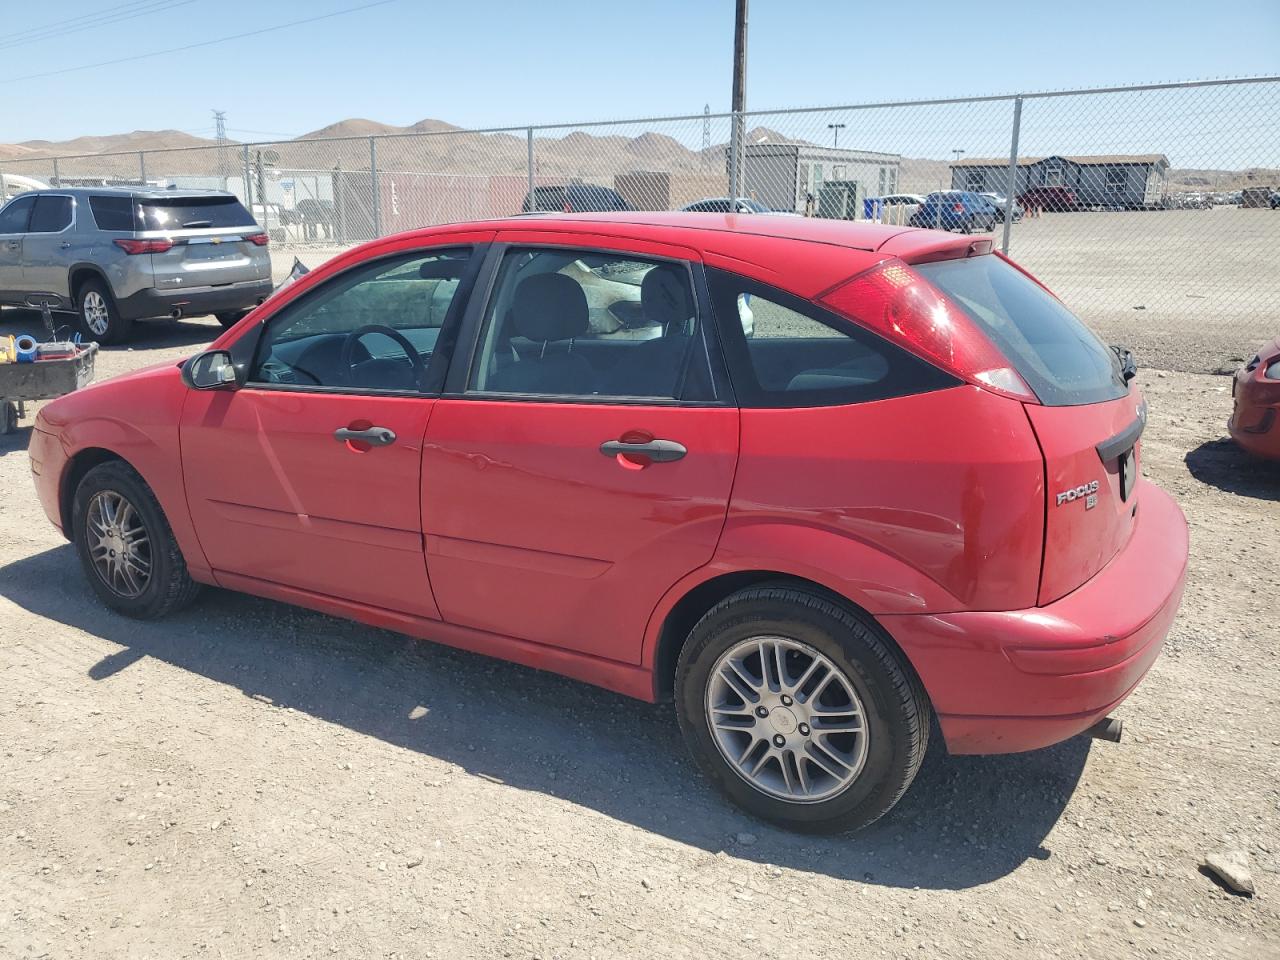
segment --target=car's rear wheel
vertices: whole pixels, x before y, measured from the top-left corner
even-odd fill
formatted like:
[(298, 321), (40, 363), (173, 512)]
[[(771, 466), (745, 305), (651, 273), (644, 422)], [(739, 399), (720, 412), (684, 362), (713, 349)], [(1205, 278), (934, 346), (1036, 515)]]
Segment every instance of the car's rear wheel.
[(916, 774), (928, 746), (929, 710), (924, 692), (896, 649), (874, 622), (822, 596), (784, 587), (759, 587), (735, 593), (708, 612), (694, 628), (680, 656), (676, 680), (676, 709), (688, 747), (701, 769), (723, 793), (752, 814), (789, 827), (816, 832), (852, 831), (874, 822), (898, 801)]
[(76, 548), (89, 583), (106, 605), (129, 616), (146, 620), (161, 617), (190, 603), (199, 591), (199, 585), (190, 578), (184, 559), (159, 504), (149, 486), (131, 467), (121, 461), (110, 461), (90, 469), (78, 485), (73, 499), (72, 528)]
[(78, 319), (82, 334), (87, 338), (105, 344), (119, 343), (127, 339), (132, 327), (132, 322), (122, 317), (106, 284), (100, 279), (92, 278), (87, 280), (80, 286), (77, 295)]
[(223, 312), (215, 314), (216, 320), (225, 328), (229, 328), (233, 326), (249, 312), (248, 310), (239, 310), (235, 311)]

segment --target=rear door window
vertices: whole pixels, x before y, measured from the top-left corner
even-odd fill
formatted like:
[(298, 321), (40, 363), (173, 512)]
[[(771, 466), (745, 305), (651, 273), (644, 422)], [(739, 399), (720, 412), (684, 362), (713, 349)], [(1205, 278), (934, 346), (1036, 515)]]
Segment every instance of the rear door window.
[(914, 267), (972, 319), (987, 334), (1046, 406), (1064, 406), (1096, 403), (1123, 397), (1128, 390), (1118, 357), (1056, 298), (1019, 270), (993, 254), (978, 257), (921, 264)]
[(43, 195), (37, 198), (30, 224), (30, 233), (53, 233), (60, 232), (71, 225), (73, 214), (72, 200), (69, 196)]
[(155, 199), (143, 199), (139, 201), (139, 214), (143, 230), (169, 230), (202, 228), (257, 227), (256, 221), (235, 197), (210, 196)]
[(627, 254), (553, 248), (517, 248), (506, 253), (483, 322), (477, 355), (468, 386), (471, 392), (539, 397), (567, 397), (596, 400), (636, 398), (709, 401), (715, 399), (707, 348), (689, 266), (683, 262), (650, 260)]
[(135, 227), (135, 215), (133, 198), (128, 196), (91, 196), (88, 201), (96, 226), (102, 231), (133, 231)]
[(729, 361), (733, 388), (743, 407), (785, 407), (830, 406), (872, 401), (956, 386), (959, 381), (918, 357), (804, 299), (729, 272), (709, 268), (707, 272), (717, 322)]

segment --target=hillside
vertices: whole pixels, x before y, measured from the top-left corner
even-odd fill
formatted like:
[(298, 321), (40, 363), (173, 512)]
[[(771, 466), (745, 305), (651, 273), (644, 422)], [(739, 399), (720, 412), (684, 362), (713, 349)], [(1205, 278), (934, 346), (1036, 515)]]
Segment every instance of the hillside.
[[(527, 143), (524, 133), (471, 133), (444, 121), (427, 117), (405, 127), (365, 118), (347, 118), (288, 141), (271, 143), (269, 161), (282, 170), (367, 170), (370, 152), (363, 139), (370, 136), (407, 135), (378, 142), (378, 165), (383, 171), (481, 176), (523, 174), (527, 161)], [(0, 144), (0, 161), (36, 160), (56, 156), (83, 156), (62, 166), (63, 176), (104, 177), (136, 177), (137, 152), (203, 147), (213, 149), (155, 155), (148, 159), (148, 177), (226, 175), (240, 168), (239, 144), (231, 141), (221, 150), (214, 141), (174, 129), (79, 137), (64, 141), (30, 140), (15, 144)], [(663, 171), (705, 179), (717, 177), (726, 169), (727, 144), (719, 143), (702, 150), (690, 147), (664, 132), (649, 130), (632, 136), (593, 126), (584, 130), (548, 130), (534, 137), (538, 176), (607, 178), (624, 171)], [(1169, 189), (1225, 190), (1280, 182), (1280, 172), (1273, 170), (1174, 169), (1169, 174)], [(897, 192), (924, 193), (951, 186), (950, 168), (946, 161), (904, 157), (901, 166)], [(748, 144), (792, 141), (787, 135), (764, 126), (747, 130)], [(12, 171), (49, 176), (39, 164), (29, 171), (13, 166)], [(125, 155), (98, 159), (93, 155), (114, 153)], [(313, 142), (321, 139), (339, 140), (323, 146)], [(415, 137), (411, 134), (449, 134)]]

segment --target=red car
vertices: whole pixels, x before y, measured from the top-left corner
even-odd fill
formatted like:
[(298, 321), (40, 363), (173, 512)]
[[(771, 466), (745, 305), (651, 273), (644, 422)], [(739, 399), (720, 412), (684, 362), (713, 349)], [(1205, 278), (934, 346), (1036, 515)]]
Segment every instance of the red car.
[(441, 226), (379, 240), (339, 256), (280, 292), (185, 364), (162, 364), (65, 396), (40, 410), (29, 453), (45, 512), (75, 544), (90, 584), (108, 606), (135, 617), (158, 617), (192, 600), (202, 583), (245, 591), (582, 679), (649, 702), (672, 697), (691, 751), (711, 781), (759, 817), (819, 831), (861, 827), (892, 808), (919, 769), (934, 716), (952, 753), (1000, 753), (1040, 748), (1091, 728), (1129, 694), (1155, 660), (1180, 601), (1187, 555), (1186, 523), (1172, 499), (1138, 474), (1144, 405), (1117, 358), (1035, 279), (970, 236), (818, 219), (624, 213), (562, 215)]
[(1280, 460), (1280, 337), (1260, 349), (1253, 359), (1236, 373), (1232, 386), (1234, 410), (1228, 424), (1229, 433), (1240, 446), (1258, 456)]
[(1065, 186), (1036, 186), (1027, 189), (1017, 197), (1017, 201), (1025, 208), (1056, 212), (1067, 212), (1080, 210), (1080, 205), (1075, 192)]

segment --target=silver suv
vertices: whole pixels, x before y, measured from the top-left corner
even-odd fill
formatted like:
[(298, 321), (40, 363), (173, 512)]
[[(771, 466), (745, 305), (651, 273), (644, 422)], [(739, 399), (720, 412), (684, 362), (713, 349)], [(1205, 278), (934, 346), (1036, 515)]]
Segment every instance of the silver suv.
[(267, 235), (233, 194), (217, 191), (166, 189), (74, 188), (34, 191), (20, 194), (0, 209), (0, 304), (21, 305), (46, 300), (54, 310), (76, 311), (83, 336), (104, 343), (118, 343), (128, 338), (135, 319), (213, 314), (227, 327), (271, 293), (271, 269)]

